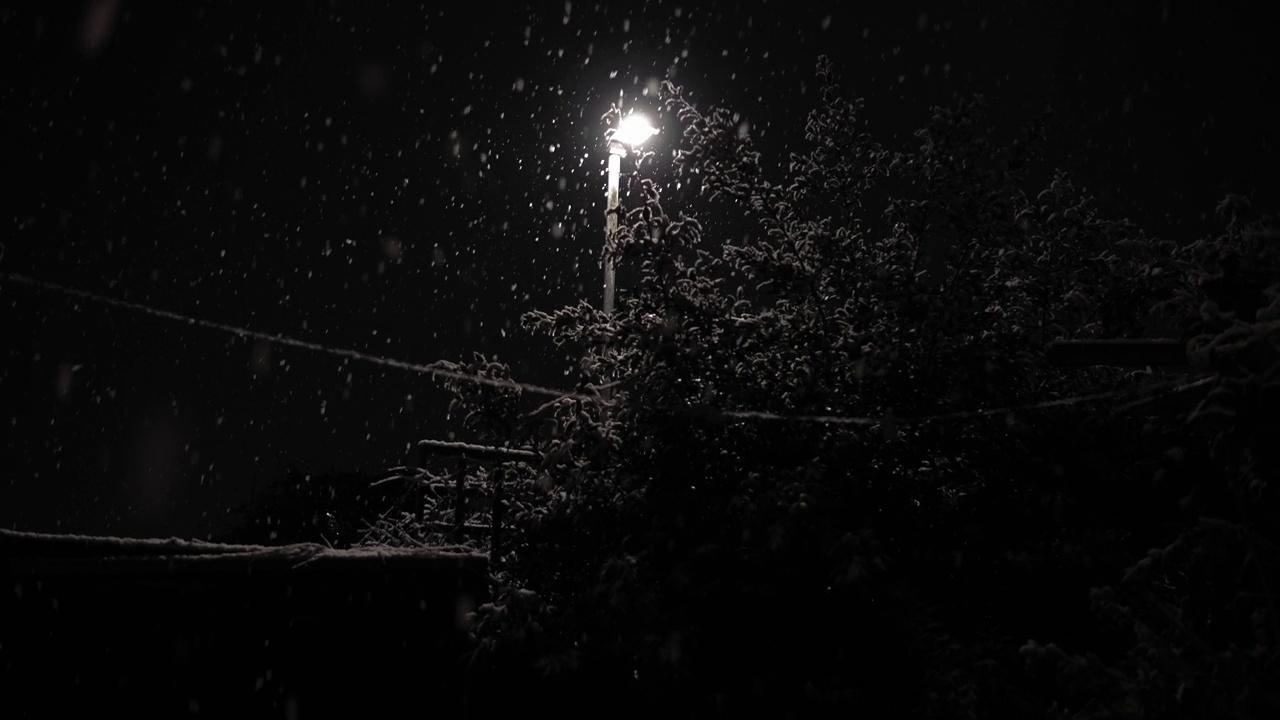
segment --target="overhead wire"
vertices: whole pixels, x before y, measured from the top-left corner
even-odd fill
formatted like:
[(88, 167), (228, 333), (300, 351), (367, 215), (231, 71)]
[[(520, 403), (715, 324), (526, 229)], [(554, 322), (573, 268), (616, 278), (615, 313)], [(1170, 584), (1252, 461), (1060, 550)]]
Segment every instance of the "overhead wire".
[[(958, 411), (951, 411), (917, 416), (867, 417), (832, 415), (788, 414), (749, 410), (728, 410), (718, 413), (724, 417), (768, 421), (786, 421), (841, 425), (879, 426), (889, 422), (901, 425), (1015, 414), (1033, 410), (1062, 407), (1142, 394), (1142, 399), (1127, 403), (1117, 410), (1126, 410), (1168, 396), (1208, 385), (1216, 379), (1215, 375), (1184, 382), (1185, 378), (1140, 388), (1129, 388), (1056, 399), (1021, 405)], [(1167, 392), (1153, 394), (1152, 390), (1168, 388)]]
[(521, 390), (535, 394), (557, 398), (569, 398), (600, 403), (600, 398), (592, 395), (503, 379), (458, 372), (438, 367), (379, 356), (356, 350), (336, 347), (279, 334), (257, 331), (224, 323), (214, 322), (74, 288), (69, 287), (19, 274), (6, 272), (0, 275), (12, 281), (116, 307), (143, 313), (151, 316), (229, 333), (242, 337), (255, 339), (384, 366), (428, 375), (438, 379), (469, 382), (507, 389)]
[[(526, 392), (558, 400), (569, 399), (603, 405), (612, 404), (599, 395), (567, 390), (518, 381), (459, 372), (439, 367), (379, 356), (364, 352), (202, 319), (10, 272), (3, 272), (0, 276), (17, 283), (159, 318), (301, 349), (428, 375), (437, 379), (466, 382)], [(1125, 410), (1146, 404), (1157, 399), (1208, 385), (1216, 379), (1216, 374), (1188, 381), (1184, 378), (1145, 387), (1114, 390), (1014, 406), (945, 412), (915, 416), (853, 416), (830, 414), (793, 414), (751, 410), (711, 410), (710, 414), (728, 419), (876, 427), (891, 423), (902, 425), (1014, 414), (1034, 410), (1068, 406), (1130, 396), (1140, 396), (1118, 409)], [(1156, 393), (1160, 388), (1168, 391)]]

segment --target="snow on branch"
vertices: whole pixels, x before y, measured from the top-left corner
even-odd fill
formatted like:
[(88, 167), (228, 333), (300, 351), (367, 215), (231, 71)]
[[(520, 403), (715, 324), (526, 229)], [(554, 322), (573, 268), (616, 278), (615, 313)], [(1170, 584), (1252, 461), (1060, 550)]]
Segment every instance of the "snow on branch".
[(145, 539), (23, 532), (0, 529), (0, 567), (14, 575), (85, 574), (127, 572), (168, 572), (194, 568), (243, 572), (258, 569), (296, 569), (306, 566), (347, 567), (392, 567), (401, 569), (466, 568), (481, 570), (487, 563), (485, 556), (453, 549), (372, 547), (336, 549), (313, 543), (274, 546), (252, 545), (230, 545), (174, 538), (162, 539)]
[(419, 451), (441, 457), (462, 458), (476, 460), (500, 461), (535, 460), (539, 458), (538, 454), (529, 450), (507, 448), (477, 445), (463, 442), (457, 442), (430, 440), (421, 440), (418, 444)]

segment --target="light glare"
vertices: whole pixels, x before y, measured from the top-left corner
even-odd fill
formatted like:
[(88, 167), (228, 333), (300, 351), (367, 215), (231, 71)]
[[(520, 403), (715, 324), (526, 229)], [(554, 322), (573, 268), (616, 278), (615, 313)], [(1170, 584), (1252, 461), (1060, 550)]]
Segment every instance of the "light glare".
[(659, 131), (651, 125), (642, 115), (632, 114), (622, 120), (619, 127), (614, 135), (613, 139), (626, 145), (634, 147), (639, 145)]

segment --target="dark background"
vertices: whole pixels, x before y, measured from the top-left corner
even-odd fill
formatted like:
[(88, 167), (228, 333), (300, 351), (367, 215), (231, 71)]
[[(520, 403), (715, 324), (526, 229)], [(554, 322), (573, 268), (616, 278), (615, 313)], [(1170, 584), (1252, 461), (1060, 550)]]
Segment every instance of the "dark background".
[[(599, 298), (605, 155), (600, 117), (621, 90), (627, 104), (656, 114), (656, 83), (671, 77), (698, 103), (737, 109), (774, 167), (801, 141), (819, 53), (832, 55), (851, 93), (866, 98), (869, 129), (888, 147), (909, 147), (932, 107), (973, 92), (986, 95), (998, 132), (1009, 133), (1050, 105), (1049, 159), (1096, 193), (1108, 211), (1180, 241), (1213, 231), (1212, 206), (1228, 192), (1249, 195), (1261, 209), (1277, 209), (1274, 31), (1245, 6), (1199, 3), (1195, 9), (1155, 2), (915, 6), (902, 3), (590, 3), (415, 5), (403, 3), (150, 3), (98, 1), (0, 8), (4, 77), (0, 87), (4, 175), (1, 270), (215, 321), (420, 363), (483, 352), (510, 362), (521, 380), (571, 388), (575, 359), (519, 329), (521, 312)], [(285, 469), (376, 471), (408, 461), (413, 440), (448, 436), (445, 394), (430, 377), (252, 341), (51, 293), (0, 278), (4, 442), (0, 462), (0, 527), (132, 535), (208, 535), (224, 528), (257, 485)], [(651, 144), (662, 164), (676, 139), (660, 134)]]

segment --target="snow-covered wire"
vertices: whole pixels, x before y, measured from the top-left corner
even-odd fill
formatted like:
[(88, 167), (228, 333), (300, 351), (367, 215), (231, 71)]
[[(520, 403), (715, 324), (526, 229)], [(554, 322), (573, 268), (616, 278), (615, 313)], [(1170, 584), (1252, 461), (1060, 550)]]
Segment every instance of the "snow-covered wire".
[[(0, 273), (2, 277), (23, 284), (147, 314), (152, 316), (271, 342), (429, 375), (438, 379), (449, 379), (510, 389), (551, 397), (553, 401), (528, 414), (532, 416), (554, 404), (554, 400), (571, 399), (603, 405), (612, 404), (599, 395), (570, 391), (510, 380), (473, 375), (316, 343), (196, 318), (57, 284), (14, 273)], [(1013, 414), (1025, 411), (1075, 405), (1137, 394), (1144, 397), (1116, 408), (1121, 411), (1152, 402), (1163, 397), (1203, 386), (1212, 382), (1216, 375), (1187, 382), (1182, 379), (1138, 389), (1117, 390), (1045, 401), (1017, 406), (948, 412), (921, 416), (893, 417), (866, 417), (835, 415), (789, 414), (750, 410), (713, 410), (710, 414), (729, 419), (876, 427), (890, 424), (903, 425)], [(1163, 387), (1171, 388), (1167, 392), (1152, 394), (1152, 390)]]
[(1169, 396), (1208, 385), (1218, 380), (1218, 375), (1214, 374), (1190, 382), (1180, 383), (1169, 383), (1174, 385), (1166, 392), (1148, 395), (1115, 408), (1114, 412), (1119, 413), (1152, 403)]
[(597, 396), (520, 382), (474, 375), (442, 369), (437, 367), (377, 356), (354, 350), (334, 347), (281, 335), (255, 331), (233, 325), (205, 320), (45, 281), (14, 273), (3, 273), (2, 276), (11, 281), (153, 316), (187, 324), (230, 333), (242, 337), (263, 340), (279, 344), (381, 365), (411, 372), (426, 374), (440, 380), (455, 380), (518, 390), (554, 398), (567, 398), (590, 402), (603, 403), (603, 399)]

